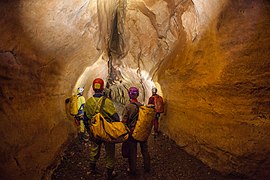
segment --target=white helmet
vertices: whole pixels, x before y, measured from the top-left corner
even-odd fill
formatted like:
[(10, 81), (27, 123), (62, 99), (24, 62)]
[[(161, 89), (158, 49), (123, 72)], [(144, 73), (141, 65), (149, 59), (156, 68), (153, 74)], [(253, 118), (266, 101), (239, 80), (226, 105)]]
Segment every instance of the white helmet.
[(84, 89), (83, 87), (79, 87), (77, 90), (77, 92), (78, 94), (83, 93)]
[(153, 87), (152, 89), (152, 93), (155, 94), (157, 93), (157, 88)]

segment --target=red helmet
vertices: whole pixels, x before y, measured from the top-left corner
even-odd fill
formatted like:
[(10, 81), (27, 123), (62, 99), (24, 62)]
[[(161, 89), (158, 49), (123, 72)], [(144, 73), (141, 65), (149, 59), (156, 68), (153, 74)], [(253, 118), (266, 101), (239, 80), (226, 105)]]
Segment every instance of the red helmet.
[(101, 92), (104, 90), (104, 81), (100, 78), (96, 78), (93, 82), (93, 89), (96, 93), (96, 91)]
[(130, 87), (128, 91), (128, 96), (129, 94), (130, 99), (136, 99), (139, 95), (139, 89), (135, 87)]

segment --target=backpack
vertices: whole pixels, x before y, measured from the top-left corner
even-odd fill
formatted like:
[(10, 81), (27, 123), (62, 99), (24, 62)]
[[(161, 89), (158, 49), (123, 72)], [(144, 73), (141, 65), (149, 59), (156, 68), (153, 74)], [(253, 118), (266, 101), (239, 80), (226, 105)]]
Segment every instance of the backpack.
[(70, 99), (70, 114), (74, 116), (78, 114), (78, 99), (77, 95), (72, 95), (72, 97)]
[(127, 140), (128, 139), (129, 131), (127, 127), (121, 122), (109, 122), (105, 119), (101, 113), (98, 113), (91, 119), (90, 130), (92, 134), (95, 139), (104, 141), (109, 142), (121, 143)]
[(67, 114), (69, 119), (73, 120), (75, 118), (69, 113), (71, 112), (70, 109), (71, 109), (70, 104), (70, 98), (67, 98), (65, 101), (65, 108), (66, 114)]
[(154, 101), (155, 109), (157, 113), (163, 113), (164, 111), (164, 105), (163, 98), (161, 96), (157, 95), (154, 96)]
[[(127, 140), (129, 135), (129, 129), (121, 122), (108, 122), (101, 113), (102, 110), (103, 112), (103, 106), (106, 99), (105, 97), (104, 97), (101, 104), (100, 109), (98, 113), (94, 115), (90, 121), (90, 130), (91, 134), (96, 140), (100, 140), (108, 142), (112, 142), (119, 143), (123, 142)], [(96, 109), (99, 104), (99, 100), (96, 104)]]
[(138, 117), (138, 119), (135, 126), (134, 130), (132, 134), (133, 138), (138, 141), (146, 141), (148, 138), (151, 132), (152, 126), (152, 121), (155, 115), (155, 111), (153, 108), (146, 106), (138, 106), (137, 104), (133, 103), (134, 104), (139, 108)]

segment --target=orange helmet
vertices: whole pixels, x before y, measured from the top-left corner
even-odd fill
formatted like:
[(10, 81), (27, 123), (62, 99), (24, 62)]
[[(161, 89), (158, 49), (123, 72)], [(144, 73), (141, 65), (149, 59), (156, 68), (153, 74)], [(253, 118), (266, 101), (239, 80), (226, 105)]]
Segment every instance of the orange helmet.
[(104, 81), (100, 78), (96, 78), (93, 82), (93, 89), (96, 93), (96, 91), (101, 92), (104, 90)]

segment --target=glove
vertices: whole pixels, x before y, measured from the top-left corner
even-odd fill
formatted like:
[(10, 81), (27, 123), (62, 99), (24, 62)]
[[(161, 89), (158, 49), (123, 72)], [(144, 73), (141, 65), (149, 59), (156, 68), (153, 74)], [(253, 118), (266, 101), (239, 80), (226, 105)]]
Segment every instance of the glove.
[(74, 122), (76, 126), (79, 126), (80, 125), (80, 121), (76, 118), (74, 118)]

